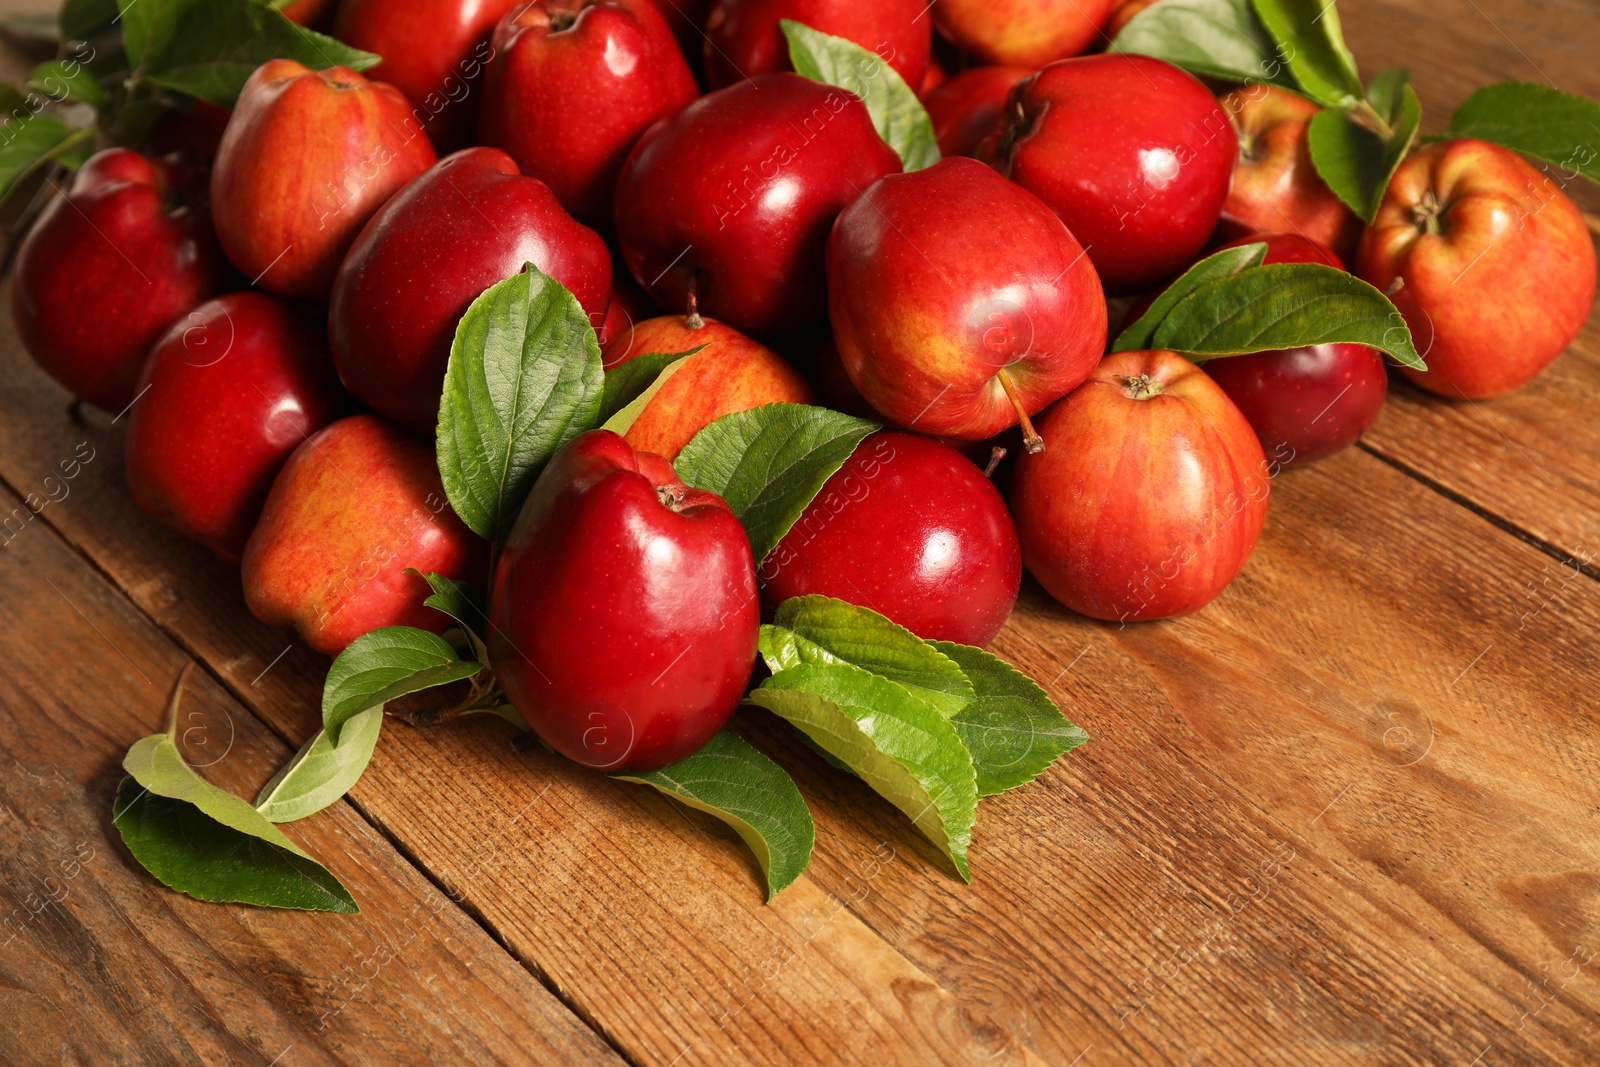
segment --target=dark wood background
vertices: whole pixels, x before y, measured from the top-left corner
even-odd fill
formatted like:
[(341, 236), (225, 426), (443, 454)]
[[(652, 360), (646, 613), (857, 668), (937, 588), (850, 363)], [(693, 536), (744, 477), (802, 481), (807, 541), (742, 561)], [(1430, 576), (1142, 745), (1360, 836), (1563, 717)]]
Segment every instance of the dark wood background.
[[(66, 395), (29, 364), (8, 327), (0, 338), (0, 514), (73, 457), (90, 456), (69, 487), (0, 551), (0, 1058), (7, 1062), (759, 1064), (1451, 1064), (1460, 1066), (1600, 1062), (1600, 669), (1600, 317), (1568, 353), (1525, 389), (1496, 401), (1448, 403), (1401, 386), (1361, 447), (1277, 479), (1264, 538), (1240, 580), (1194, 618), (1122, 628), (1077, 619), (1030, 587), (995, 649), (1040, 680), (1094, 739), (1027, 788), (984, 802), (964, 887), (896, 811), (755, 716), (751, 735), (793, 773), (819, 819), (811, 872), (768, 907), (753, 862), (723, 827), (641, 788), (612, 782), (539, 752), (515, 753), (499, 721), (422, 731), (391, 722), (366, 775), (346, 801), (287, 830), (351, 887), (364, 913), (339, 917), (203, 904), (165, 890), (129, 860), (108, 819), (124, 750), (161, 726), (166, 695), (186, 662), (198, 664), (184, 707), (186, 754), (211, 780), (249, 796), (316, 726), (323, 660), (248, 616), (236, 573), (136, 511), (122, 489), (122, 429), (97, 412), (69, 421)], [(1478, 85), (1518, 78), (1600, 98), (1600, 12), (1591, 0), (1344, 0), (1345, 32), (1365, 71), (1411, 66), (1430, 132)]]

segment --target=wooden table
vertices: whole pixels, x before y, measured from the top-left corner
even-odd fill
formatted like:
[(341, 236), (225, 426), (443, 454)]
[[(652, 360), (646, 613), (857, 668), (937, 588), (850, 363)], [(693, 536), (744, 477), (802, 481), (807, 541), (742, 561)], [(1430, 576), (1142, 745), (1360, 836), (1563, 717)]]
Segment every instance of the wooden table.
[[(348, 801), (287, 829), (352, 888), (364, 913), (348, 918), (199, 903), (163, 889), (129, 860), (108, 820), (125, 748), (160, 727), (167, 693), (186, 662), (198, 663), (184, 711), (186, 753), (213, 781), (249, 796), (315, 727), (324, 660), (248, 616), (235, 573), (136, 511), (122, 489), (122, 429), (100, 413), (69, 421), (66, 395), (27, 363), (10, 331), (0, 341), (0, 513), (77, 455), (80, 473), (0, 550), (0, 893), (6, 913), (0, 958), (0, 1058), (6, 1062), (425, 1063), (500, 1061), (572, 1064), (1383, 1063), (1479, 1065), (1600, 1062), (1600, 668), (1600, 315), (1571, 350), (1530, 386), (1492, 403), (1445, 403), (1400, 386), (1363, 446), (1278, 479), (1264, 537), (1245, 573), (1213, 605), (1190, 619), (1120, 628), (1076, 618), (1030, 586), (996, 649), (1041, 681), (1094, 739), (1030, 786), (984, 803), (966, 887), (889, 805), (826, 766), (770, 719), (748, 718), (749, 734), (791, 771), (816, 812), (819, 846), (809, 873), (768, 907), (752, 860), (721, 824), (538, 752), (516, 753), (499, 721), (423, 730), (392, 724)], [(1591, 0), (1344, 0), (1345, 30), (1366, 71), (1411, 65), (1432, 131), (1475, 86), (1516, 77), (1600, 98), (1600, 23)]]

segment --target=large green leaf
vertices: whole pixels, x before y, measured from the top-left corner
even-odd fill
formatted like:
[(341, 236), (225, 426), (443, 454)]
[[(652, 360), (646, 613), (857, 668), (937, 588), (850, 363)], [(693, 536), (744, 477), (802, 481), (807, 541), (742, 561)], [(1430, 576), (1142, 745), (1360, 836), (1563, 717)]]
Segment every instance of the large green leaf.
[(112, 818), (133, 856), (163, 884), (201, 900), (248, 903), (262, 906), (353, 913), (360, 911), (347, 890), (329, 871), (283, 835), (281, 831), (247, 802), (206, 782), (187, 765), (168, 734), (156, 734), (138, 741), (125, 756), (124, 768), (132, 777), (119, 788)]
[(695, 753), (658, 771), (619, 774), (614, 777), (649, 785), (727, 823), (740, 836), (758, 860), (768, 881), (768, 901), (798, 878), (807, 867), (814, 844), (815, 830), (809, 810), (793, 781), (777, 764), (726, 728)]
[(698, 431), (674, 461), (674, 468), (686, 484), (718, 493), (745, 525), (758, 565), (800, 518), (825, 483), (843, 464), (863, 438), (879, 428), (878, 424), (822, 408), (795, 404), (773, 404), (724, 416)]
[(1206, 282), (1235, 275), (1242, 270), (1262, 264), (1266, 251), (1266, 244), (1258, 242), (1238, 247), (1219, 251), (1197, 262), (1163, 291), (1137, 320), (1123, 329), (1112, 346), (1111, 352), (1147, 350), (1159, 325), (1177, 304)]
[(863, 101), (879, 135), (900, 156), (905, 173), (926, 168), (942, 158), (930, 118), (911, 86), (881, 57), (847, 39), (826, 34), (787, 18), (778, 22), (787, 39), (790, 58), (795, 71), (808, 78), (845, 89)]
[(503, 539), (539, 472), (553, 455), (579, 434), (597, 425), (604, 387), (604, 373), (595, 334), (582, 307), (567, 289), (529, 263), (522, 273), (494, 285), (477, 298), (459, 322), (448, 363), (438, 425), (438, 464), (448, 499), (459, 517), (474, 531), (491, 540)]
[(1327, 107), (1346, 108), (1354, 106), (1362, 100), (1362, 88), (1356, 63), (1344, 40), (1335, 0), (1251, 0), (1257, 15), (1278, 47), (1278, 54), (1284, 57), (1296, 81), (1309, 98)]
[(73, 129), (60, 120), (43, 113), (9, 121), (0, 127), (0, 200), (4, 200), (24, 177), (37, 168), (69, 153), (77, 146), (92, 142), (94, 131), (90, 129)]
[(1134, 16), (1109, 46), (1107, 52), (1143, 54), (1159, 58), (1197, 74), (1238, 82), (1264, 82), (1291, 87), (1295, 84), (1282, 60), (1277, 55), (1276, 46), (1252, 9), (1250, 0), (1163, 0)]
[(776, 612), (775, 625), (762, 626), (760, 648), (770, 670), (775, 673), (804, 664), (849, 663), (899, 684), (949, 718), (961, 710), (977, 694), (959, 665), (937, 648), (875, 611), (822, 595), (809, 595), (786, 600)]
[(358, 713), (346, 721), (336, 742), (325, 727), (320, 729), (299, 751), (260, 791), (255, 802), (256, 809), (273, 823), (294, 821), (316, 813), (336, 802), (354, 786), (366, 769), (381, 731), (384, 715), (380, 705)]
[(838, 759), (909, 817), (920, 832), (946, 852), (963, 880), (970, 879), (967, 856), (977, 803), (976, 776), (971, 759), (951, 724), (930, 706), (895, 683), (846, 663), (822, 665), (803, 664), (774, 674), (748, 695), (750, 700), (785, 719)]
[(323, 727), (335, 742), (343, 742), (341, 727), (356, 714), (382, 706), (385, 702), (410, 693), (474, 677), (484, 669), (481, 663), (462, 660), (447, 641), (435, 634), (405, 625), (376, 629), (356, 639), (334, 660), (325, 683), (322, 701)]
[(1416, 369), (1426, 369), (1403, 318), (1381, 291), (1349, 274), (1323, 264), (1291, 263), (1251, 267), (1231, 277), (1205, 283), (1173, 308), (1156, 329), (1151, 347), (1177, 351), (1199, 359), (1341, 342), (1369, 345)]
[(1015, 668), (982, 649), (949, 642), (934, 642), (934, 647), (958, 664), (976, 690), (976, 696), (950, 722), (972, 756), (979, 796), (995, 795), (1031, 781), (1058, 757), (1088, 740), (1087, 733), (1067, 720), (1042, 687)]
[(1539, 84), (1505, 82), (1484, 87), (1471, 95), (1454, 114), (1448, 132), (1451, 137), (1474, 138), (1495, 143), (1549, 162), (1600, 183), (1600, 151), (1595, 147), (1600, 138), (1600, 103)]

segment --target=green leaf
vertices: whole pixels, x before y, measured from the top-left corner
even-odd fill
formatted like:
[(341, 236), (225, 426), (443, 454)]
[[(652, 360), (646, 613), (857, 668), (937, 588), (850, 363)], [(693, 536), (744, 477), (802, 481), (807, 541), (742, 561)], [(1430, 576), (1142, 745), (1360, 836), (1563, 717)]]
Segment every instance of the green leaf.
[(1156, 330), (1152, 347), (1176, 351), (1200, 359), (1339, 342), (1367, 344), (1416, 369), (1426, 369), (1402, 317), (1382, 293), (1354, 276), (1323, 264), (1291, 263), (1251, 267), (1232, 277), (1208, 282), (1173, 308)]
[(1371, 223), (1375, 217), (1391, 177), (1414, 144), (1420, 123), (1420, 102), (1410, 85), (1402, 84), (1396, 87), (1398, 111), (1392, 124), (1392, 136), (1387, 140), (1348, 113), (1334, 110), (1322, 110), (1309, 123), (1308, 143), (1314, 167), (1330, 189), (1366, 222)]
[(105, 97), (100, 85), (89, 70), (74, 59), (56, 59), (37, 65), (29, 76), (27, 87), (56, 102), (71, 101), (85, 103), (98, 108), (104, 105)]
[(327, 869), (303, 851), (247, 802), (206, 782), (187, 765), (168, 734), (156, 734), (138, 741), (125, 756), (124, 768), (131, 776), (119, 788), (112, 818), (133, 856), (163, 884), (200, 900), (356, 914), (359, 910), (349, 892)]
[(1193, 73), (1238, 82), (1265, 82), (1293, 88), (1294, 84), (1271, 39), (1253, 11), (1250, 0), (1163, 0), (1134, 16), (1108, 47), (1107, 52), (1141, 54), (1163, 59)]
[(951, 719), (951, 724), (972, 756), (979, 796), (995, 795), (1031, 781), (1061, 755), (1089, 740), (1087, 733), (1067, 720), (1042, 687), (1018, 670), (982, 649), (949, 642), (933, 642), (933, 646), (958, 664), (976, 690), (976, 698)]
[(605, 377), (595, 334), (582, 307), (567, 289), (529, 263), (520, 274), (494, 285), (477, 298), (459, 322), (449, 358), (440, 410), (437, 445), (438, 463), (448, 499), (463, 523), (490, 540), (503, 539), (539, 472), (553, 455), (579, 434), (597, 426)]
[(122, 16), (123, 40), (135, 77), (230, 108), (249, 77), (266, 60), (284, 58), (299, 61), (314, 70), (340, 65), (360, 72), (379, 63), (380, 56), (349, 47), (334, 39), (296, 26), (264, 0), (117, 0)]
[(792, 780), (777, 764), (728, 729), (721, 730), (697, 752), (665, 768), (640, 774), (619, 774), (614, 777), (651, 786), (729, 824), (757, 858), (768, 882), (768, 902), (805, 872), (814, 846), (815, 828), (808, 807)]
[(1579, 174), (1600, 183), (1600, 154), (1594, 146), (1600, 130), (1600, 103), (1538, 84), (1507, 82), (1487, 86), (1472, 94), (1453, 115), (1448, 133), (1452, 137), (1482, 139), (1555, 164), (1574, 174)]
[(687, 351), (675, 353), (645, 353), (610, 368), (604, 372), (604, 387), (598, 420), (603, 426), (625, 407), (630, 405), (654, 385), (664, 384), (666, 369), (707, 347), (700, 345)]
[(905, 173), (926, 168), (942, 158), (930, 118), (912, 88), (881, 57), (851, 41), (818, 31), (790, 19), (778, 20), (787, 40), (790, 58), (795, 71), (808, 78), (845, 89), (863, 101), (881, 138), (900, 156)]
[(673, 464), (685, 484), (718, 493), (741, 520), (751, 541), (755, 560), (759, 564), (798, 520), (826, 482), (839, 469), (862, 439), (879, 428), (878, 424), (822, 408), (795, 404), (773, 404), (724, 416), (704, 427), (688, 442)]
[(1349, 108), (1363, 99), (1361, 83), (1355, 61), (1344, 40), (1335, 0), (1253, 0), (1253, 6), (1261, 22), (1278, 46), (1278, 54), (1284, 56), (1296, 81), (1308, 97), (1326, 107)]
[(483, 670), (481, 663), (461, 660), (449, 643), (436, 634), (404, 625), (376, 629), (356, 639), (334, 660), (326, 680), (322, 699), (323, 727), (336, 743), (342, 743), (341, 727), (358, 713), (380, 707), (389, 700), (418, 691), (474, 677)]
[[(639, 392), (624, 401), (618, 409), (606, 416), (604, 401), (602, 405), (603, 428), (624, 436), (658, 393), (662, 390), (675, 374), (685, 366), (688, 358), (686, 354), (681, 358), (672, 358), (652, 377), (645, 381), (646, 375), (641, 373), (639, 380), (619, 385), (618, 399), (636, 384), (643, 386)], [(612, 374), (621, 369), (619, 367), (607, 372), (607, 388), (609, 393)], [(647, 355), (620, 365), (624, 367), (653, 356)]]
[(110, 27), (118, 17), (119, 11), (116, 0), (65, 0), (59, 15), (59, 26), (60, 38), (64, 41), (81, 40), (104, 28)]
[(69, 155), (76, 149), (93, 141), (93, 128), (75, 129), (54, 118), (41, 114), (14, 119), (0, 126), (0, 202), (9, 196), (21, 180), (37, 168), (55, 160)]
[(761, 627), (760, 648), (773, 674), (803, 664), (849, 663), (895, 682), (935, 708), (946, 719), (956, 714), (977, 695), (972, 685), (956, 662), (927, 642), (877, 612), (844, 601), (820, 595), (809, 595), (787, 599), (776, 612), (775, 625)]
[(1217, 252), (1197, 262), (1162, 292), (1136, 321), (1122, 330), (1112, 347), (1111, 352), (1147, 350), (1158, 326), (1176, 305), (1206, 282), (1234, 276), (1244, 269), (1261, 265), (1268, 246), (1258, 242)]
[(294, 821), (319, 812), (344, 796), (357, 782), (367, 767), (381, 731), (384, 715), (382, 707), (373, 707), (350, 718), (335, 741), (326, 728), (321, 728), (262, 789), (255, 800), (255, 808), (273, 823)]
[(1411, 83), (1411, 71), (1406, 68), (1391, 68), (1381, 72), (1371, 80), (1366, 92), (1366, 99), (1378, 115), (1386, 122), (1392, 124), (1399, 117), (1403, 99), (1403, 88)]
[(963, 880), (971, 880), (966, 857), (978, 802), (973, 762), (951, 724), (930, 707), (893, 682), (846, 663), (823, 665), (801, 665), (774, 674), (748, 695), (750, 700), (789, 721), (825, 750), (844, 762), (875, 790), (907, 815), (922, 833), (948, 854)]
[(422, 603), (448, 615), (456, 621), (472, 646), (475, 658), (480, 663), (488, 663), (488, 658), (484, 638), (487, 633), (489, 622), (482, 598), (470, 584), (435, 573), (424, 574), (412, 568), (407, 568), (405, 573), (418, 575), (428, 582), (434, 592)]

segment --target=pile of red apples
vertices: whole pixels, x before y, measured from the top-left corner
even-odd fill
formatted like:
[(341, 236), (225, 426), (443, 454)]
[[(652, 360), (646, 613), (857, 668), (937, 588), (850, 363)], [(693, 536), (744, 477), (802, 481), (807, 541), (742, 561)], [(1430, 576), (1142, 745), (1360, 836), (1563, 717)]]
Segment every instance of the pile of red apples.
[[(366, 74), (275, 59), (256, 70), (231, 113), (206, 105), (162, 122), (144, 148), (101, 151), (37, 221), (15, 260), (14, 321), (29, 352), (64, 388), (125, 423), (128, 490), (139, 506), (241, 568), (249, 609), (329, 654), (382, 625), (446, 629), (417, 570), (489, 587), (491, 665), (525, 719), (555, 746), (583, 758), (570, 710), (607, 700), (632, 714), (641, 739), (634, 766), (659, 766), (690, 752), (726, 720), (751, 680), (759, 621), (788, 597), (820, 593), (872, 608), (925, 638), (987, 645), (1009, 617), (1025, 568), (1060, 603), (1092, 618), (1129, 623), (1197, 611), (1233, 580), (1258, 542), (1275, 473), (1348, 448), (1379, 415), (1391, 373), (1376, 349), (1337, 343), (1196, 362), (1167, 350), (1107, 353), (1109, 327), (1132, 320), (1165, 283), (1220, 245), (1265, 241), (1268, 261), (1346, 265), (1393, 300), (1429, 365), (1404, 377), (1442, 397), (1484, 399), (1521, 385), (1562, 352), (1587, 316), (1595, 289), (1595, 254), (1579, 211), (1511, 151), (1474, 140), (1429, 143), (1399, 166), (1372, 226), (1365, 226), (1311, 169), (1306, 127), (1317, 106), (1280, 87), (1210, 85), (1154, 57), (1094, 54), (1142, 3), (1081, 0), (549, 0), (350, 0), (293, 5), (292, 14), (384, 59)], [(696, 350), (622, 435), (583, 433), (545, 468), (508, 540), (493, 551), (451, 512), (434, 456), (441, 388), (458, 322), (475, 298), (530, 263), (563, 284), (590, 315), (608, 370), (641, 354)], [(681, 482), (670, 463), (698, 431), (722, 416), (773, 403), (817, 404), (880, 421), (774, 550), (759, 561), (727, 504)], [(945, 159), (907, 174), (856, 95), (792, 72), (780, 18), (855, 42), (881, 57), (924, 101)], [(670, 693), (630, 665), (630, 648), (685, 645)]]

